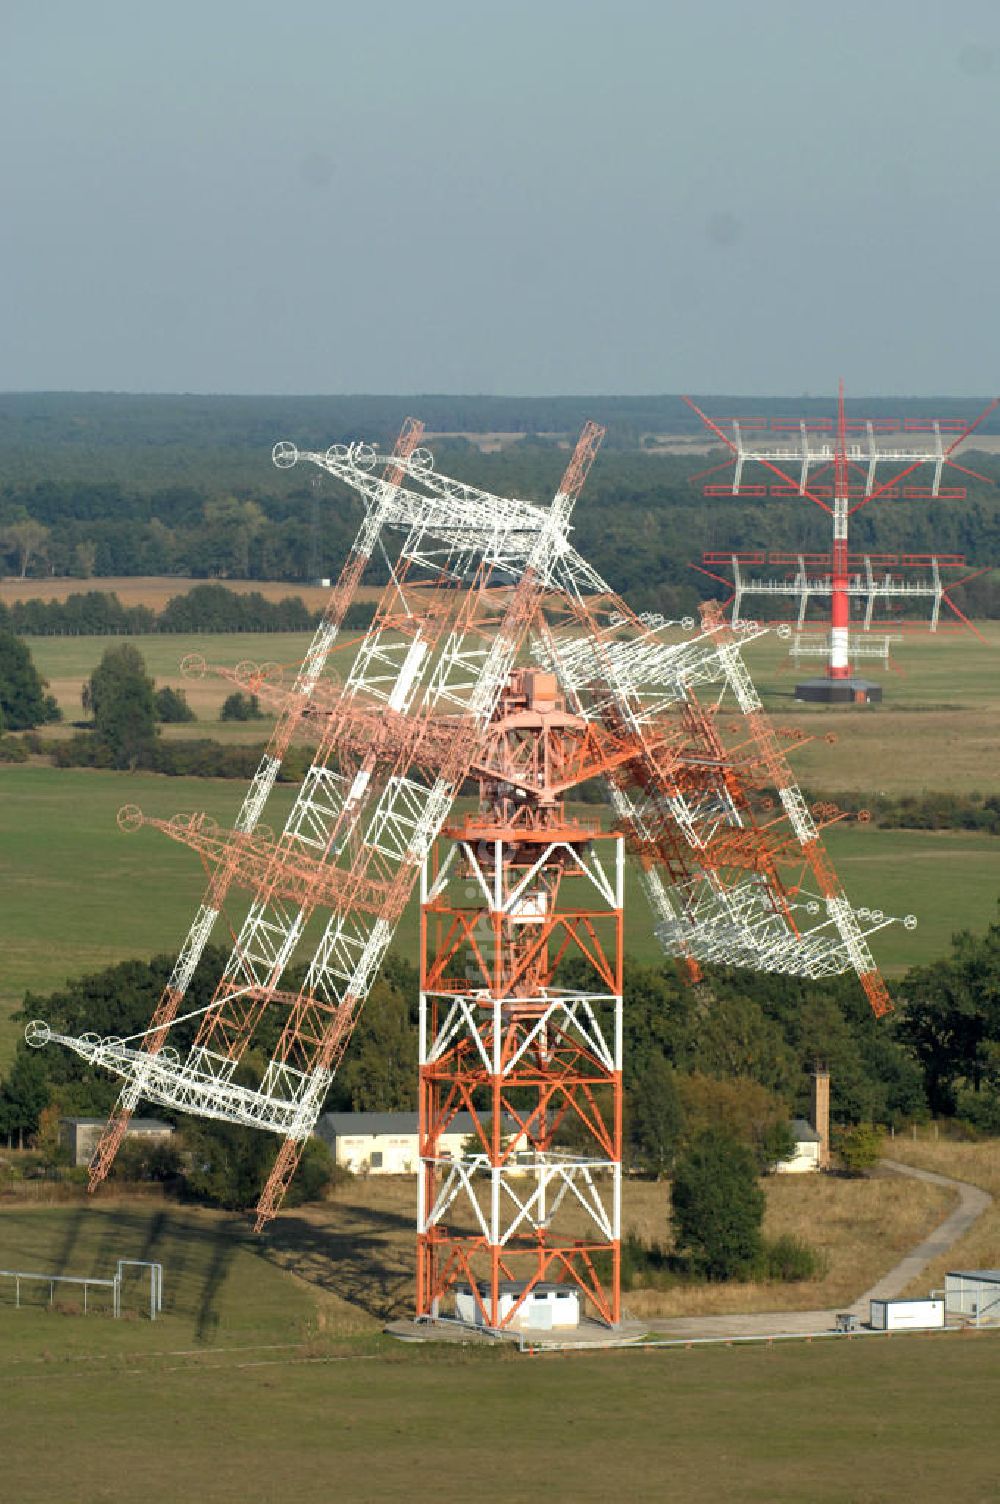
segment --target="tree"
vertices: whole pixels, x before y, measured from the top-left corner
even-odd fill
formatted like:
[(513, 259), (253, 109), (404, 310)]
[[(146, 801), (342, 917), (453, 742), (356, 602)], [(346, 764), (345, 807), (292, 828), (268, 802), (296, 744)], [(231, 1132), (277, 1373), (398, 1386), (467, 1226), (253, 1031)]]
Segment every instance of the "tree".
[(925, 1073), (927, 1092), (933, 1111), (953, 1112), (957, 1092), (993, 1091), (1000, 1083), (995, 1071), (993, 1045), (1000, 1044), (1000, 924), (993, 923), (982, 937), (965, 931), (953, 936), (951, 957), (909, 971), (904, 984), (905, 1004), (897, 1031), (912, 1048)]
[(724, 1280), (749, 1276), (764, 1250), (761, 1231), (765, 1199), (758, 1182), (757, 1167), (752, 1151), (724, 1131), (709, 1129), (696, 1139), (676, 1165), (671, 1196), (677, 1249), (688, 1254), (693, 1266), (710, 1280)]
[(779, 1127), (788, 1121), (788, 1110), (785, 1103), (758, 1083), (746, 1078), (718, 1078), (695, 1071), (678, 1077), (677, 1085), (691, 1140), (710, 1129), (718, 1129), (750, 1149), (760, 1170), (764, 1170), (782, 1155), (782, 1147), (787, 1142)]
[(235, 691), (226, 698), (221, 708), (220, 719), (224, 721), (233, 720), (243, 721), (263, 718), (258, 698), (255, 694), (245, 695), (241, 692)]
[(96, 735), (110, 755), (113, 766), (133, 770), (151, 748), (156, 738), (153, 680), (148, 676), (141, 653), (130, 643), (107, 649), (85, 688), (84, 703), (93, 713)]
[(206, 502), (204, 509), (204, 526), (201, 533), (201, 555), (208, 572), (215, 575), (243, 578), (248, 577), (251, 544), (266, 522), (265, 514), (255, 502), (231, 497), (225, 497)]
[(33, 556), (44, 551), (50, 535), (48, 528), (30, 518), (8, 524), (3, 530), (2, 543), (6, 551), (16, 553), (21, 579), (26, 577), (28, 566)]
[(411, 1008), (403, 993), (381, 976), (373, 985), (356, 1027), (350, 1050), (339, 1071), (335, 1090), (340, 1100), (345, 1100), (353, 1111), (403, 1111), (416, 1109), (417, 1063), (417, 1033)]
[(243, 1211), (257, 1203), (274, 1158), (274, 1138), (259, 1130), (239, 1125), (195, 1120), (186, 1122), (182, 1131), (182, 1146), (187, 1167), (184, 1173), (185, 1189), (197, 1199), (230, 1211)]
[(629, 1136), (634, 1162), (659, 1176), (668, 1172), (673, 1161), (684, 1125), (684, 1114), (677, 1088), (674, 1069), (661, 1057), (653, 1056), (637, 1078), (628, 1095), (629, 1111)]
[(0, 729), (13, 730), (27, 729), (60, 719), (61, 713), (53, 697), (45, 694), (46, 682), (39, 676), (27, 648), (21, 639), (10, 633), (0, 631)]
[(16, 1136), (19, 1146), (23, 1146), (24, 1135), (36, 1133), (41, 1114), (49, 1102), (49, 1087), (44, 1063), (38, 1053), (25, 1049), (19, 1052), (8, 1076), (0, 1087), (0, 1131), (11, 1140)]
[(870, 1123), (861, 1123), (851, 1129), (842, 1131), (837, 1135), (835, 1146), (842, 1165), (851, 1174), (858, 1175), (871, 1168), (877, 1163), (881, 1155), (882, 1137), (881, 1132)]
[[(182, 1154), (178, 1161), (185, 1191), (197, 1200), (232, 1211), (244, 1211), (256, 1204), (273, 1164), (275, 1141), (271, 1135), (258, 1129), (223, 1123), (188, 1120), (181, 1132)], [(334, 1165), (328, 1147), (312, 1137), (306, 1142), (288, 1197), (289, 1204), (294, 1205), (319, 1198), (333, 1177)]]
[(73, 563), (73, 573), (75, 577), (88, 579), (94, 575), (97, 556), (97, 545), (91, 541), (82, 541), (75, 545)]
[(692, 1020), (687, 1055), (691, 1064), (707, 1074), (722, 1078), (737, 1077), (752, 1080), (775, 1092), (787, 1091), (795, 1078), (795, 1062), (778, 1025), (764, 1015), (759, 1003), (747, 997), (721, 995), (717, 999), (705, 1017)]
[(156, 721), (163, 723), (178, 723), (195, 721), (195, 715), (182, 690), (178, 691), (169, 686), (163, 686), (154, 693), (154, 710)]

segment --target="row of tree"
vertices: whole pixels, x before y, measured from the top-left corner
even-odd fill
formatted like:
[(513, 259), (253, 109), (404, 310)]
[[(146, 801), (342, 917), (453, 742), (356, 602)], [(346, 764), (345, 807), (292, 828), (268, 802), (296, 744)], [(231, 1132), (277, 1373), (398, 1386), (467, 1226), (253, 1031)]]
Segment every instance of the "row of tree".
[[(0, 605), (0, 631), (29, 636), (66, 635), (144, 635), (153, 633), (298, 632), (314, 629), (322, 613), (308, 609), (298, 595), (275, 601), (266, 599), (259, 591), (237, 592), (218, 584), (204, 584), (171, 598), (159, 613), (144, 605), (125, 606), (114, 592), (88, 591), (69, 596), (65, 601), (33, 599)], [(363, 629), (371, 622), (373, 606), (356, 602), (346, 612), (344, 625), (351, 630)]]
[[(959, 934), (948, 957), (910, 971), (898, 987), (900, 1008), (889, 1020), (874, 1021), (852, 977), (817, 983), (737, 971), (718, 971), (709, 978), (715, 999), (706, 1009), (679, 980), (673, 967), (626, 967), (624, 1020), (629, 1157), (633, 1166), (658, 1174), (669, 1171), (679, 1150), (710, 1129), (721, 1129), (748, 1148), (759, 1170), (788, 1151), (786, 1120), (807, 1111), (810, 1075), (817, 1059), (830, 1068), (834, 1121), (897, 1125), (929, 1115), (958, 1116), (983, 1131), (1000, 1133), (1000, 927), (998, 923), (981, 936)], [(417, 975), (410, 963), (392, 953), (370, 992), (349, 1051), (331, 1087), (326, 1108), (333, 1110), (414, 1110), (417, 1084)], [(44, 1017), (60, 1032), (129, 1035), (143, 1030), (170, 973), (172, 959), (163, 955), (149, 962), (130, 961), (71, 982), (46, 998), (27, 994), (20, 1018)], [(62, 1050), (32, 1051), (22, 1042), (0, 1091), (0, 1134), (36, 1133), (40, 1112), (52, 1105), (65, 1115), (101, 1115), (111, 1109), (115, 1084)], [(225, 956), (209, 946), (187, 996), (193, 1015), (208, 1002)], [(276, 1044), (282, 1018), (265, 1014), (256, 1048), (262, 1061)], [(177, 1024), (170, 1040), (183, 1052), (192, 1042), (196, 1019)]]

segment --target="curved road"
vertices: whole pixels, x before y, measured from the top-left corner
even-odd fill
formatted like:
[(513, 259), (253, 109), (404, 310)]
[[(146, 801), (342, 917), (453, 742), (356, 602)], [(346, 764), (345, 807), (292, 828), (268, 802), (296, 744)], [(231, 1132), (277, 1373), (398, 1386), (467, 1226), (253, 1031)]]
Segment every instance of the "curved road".
[[(849, 1310), (864, 1320), (868, 1319), (870, 1299), (894, 1299), (921, 1273), (934, 1258), (948, 1251), (969, 1229), (992, 1202), (992, 1196), (979, 1188), (955, 1179), (890, 1160), (882, 1160), (881, 1165), (895, 1173), (945, 1186), (958, 1192), (959, 1204), (934, 1231), (850, 1305), (837, 1309)], [(650, 1333), (679, 1339), (716, 1338), (816, 1333), (832, 1330), (837, 1312), (832, 1309), (693, 1317), (651, 1318), (643, 1323)]]
[(947, 1252), (971, 1227), (978, 1218), (992, 1203), (992, 1196), (978, 1187), (935, 1173), (919, 1169), (894, 1160), (884, 1159), (881, 1165), (896, 1173), (957, 1190), (959, 1194), (959, 1205), (934, 1231), (854, 1302), (850, 1309), (867, 1314), (870, 1299), (892, 1299), (898, 1297), (935, 1257)]

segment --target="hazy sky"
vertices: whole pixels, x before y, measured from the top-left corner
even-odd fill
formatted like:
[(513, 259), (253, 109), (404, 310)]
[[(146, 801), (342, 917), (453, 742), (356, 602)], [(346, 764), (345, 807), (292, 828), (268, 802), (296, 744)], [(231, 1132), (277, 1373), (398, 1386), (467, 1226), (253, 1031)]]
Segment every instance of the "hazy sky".
[(0, 136), (4, 150), (0, 261), (0, 388), (149, 391), (473, 393), (828, 392), (842, 374), (853, 393), (991, 393), (1000, 387), (1000, 0), (531, 0), (421, 0), (281, 0), (85, 0), (5, 0), (0, 10)]

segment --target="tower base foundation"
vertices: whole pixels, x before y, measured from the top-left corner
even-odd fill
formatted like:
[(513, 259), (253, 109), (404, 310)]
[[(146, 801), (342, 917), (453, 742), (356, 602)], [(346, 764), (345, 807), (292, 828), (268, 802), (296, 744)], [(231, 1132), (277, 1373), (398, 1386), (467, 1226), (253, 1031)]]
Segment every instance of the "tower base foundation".
[(883, 693), (881, 684), (856, 676), (844, 679), (833, 679), (825, 677), (814, 677), (795, 685), (795, 698), (803, 702), (872, 704), (881, 702)]

